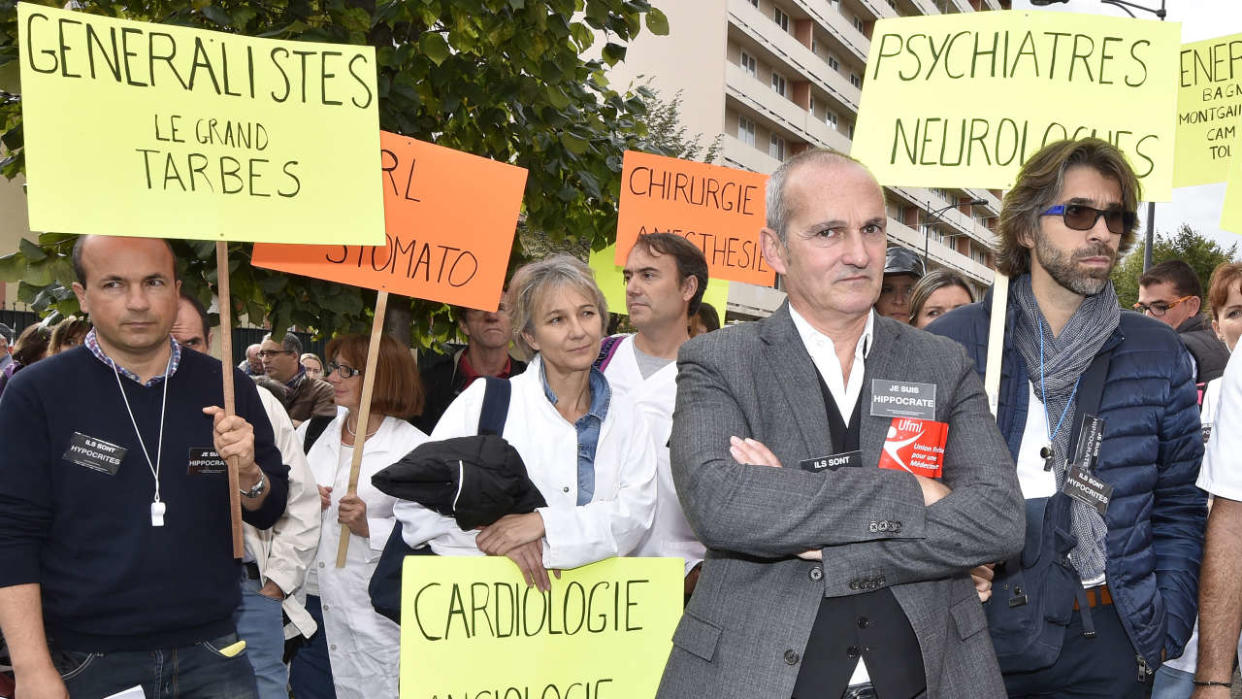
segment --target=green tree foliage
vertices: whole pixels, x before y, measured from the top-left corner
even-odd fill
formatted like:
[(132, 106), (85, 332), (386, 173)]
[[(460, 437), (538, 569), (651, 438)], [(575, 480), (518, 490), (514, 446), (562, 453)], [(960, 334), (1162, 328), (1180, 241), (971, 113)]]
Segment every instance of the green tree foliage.
[[(1153, 264), (1174, 260), (1182, 260), (1191, 266), (1199, 278), (1206, 294), (1211, 273), (1218, 265), (1237, 259), (1237, 243), (1225, 250), (1215, 241), (1201, 235), (1186, 224), (1182, 224), (1176, 233), (1168, 237), (1157, 233), (1153, 248)], [(1140, 240), (1113, 271), (1112, 280), (1122, 308), (1129, 309), (1138, 299), (1139, 281), (1143, 271), (1144, 243)]]
[[(627, 43), (645, 27), (656, 34), (667, 34), (667, 18), (646, 0), (282, 0), (258, 3), (247, 0), (96, 0), (77, 3), (86, 12), (280, 39), (372, 45), (377, 49), (380, 128), (529, 169), (524, 201), (523, 224), (555, 242), (601, 248), (614, 238), (622, 156), (627, 148), (664, 152), (647, 140), (644, 92), (620, 94), (608, 85), (603, 71), (624, 57)], [(366, 329), (376, 293), (250, 267), (250, 244), (229, 245), (233, 309), (255, 320), (268, 317), (275, 330), (295, 325), (328, 334)], [(18, 296), (41, 312), (75, 312), (76, 300), (67, 290), (73, 275), (64, 257), (72, 246), (72, 237), (46, 232), (0, 262), (0, 280), (21, 281)], [(186, 287), (201, 299), (208, 299), (216, 281), (213, 243), (173, 241)], [(413, 335), (426, 347), (452, 331), (443, 304), (393, 298), (389, 307), (412, 320)], [(0, 138), (8, 152), (0, 171), (10, 178), (23, 170), (20, 95), (0, 93)], [(0, 0), (0, 76), (11, 75), (19, 54), (15, 1)], [(526, 259), (518, 236), (511, 263)], [(587, 58), (588, 48), (601, 58)]]
[(661, 92), (647, 85), (647, 91), (640, 92), (644, 100), (648, 116), (646, 122), (648, 130), (648, 141), (664, 154), (674, 157), (711, 163), (720, 155), (724, 135), (719, 134), (706, 146), (702, 145), (703, 134), (691, 135), (682, 122), (683, 91), (679, 90), (667, 100)]

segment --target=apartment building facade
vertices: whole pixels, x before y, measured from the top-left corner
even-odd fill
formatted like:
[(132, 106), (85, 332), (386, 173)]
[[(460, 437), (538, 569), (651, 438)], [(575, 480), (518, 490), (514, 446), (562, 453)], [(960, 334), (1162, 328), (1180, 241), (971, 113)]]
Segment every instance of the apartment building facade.
[[(681, 93), (681, 119), (690, 133), (702, 135), (704, 141), (722, 140), (718, 164), (770, 174), (786, 157), (817, 146), (849, 154), (859, 106), (871, 33), (877, 19), (1007, 9), (1011, 0), (672, 0), (658, 4), (671, 23), (669, 35), (660, 37), (645, 33), (630, 45), (625, 61), (615, 66), (609, 77), (618, 88), (648, 83), (666, 98)], [(930, 268), (949, 267), (963, 274), (978, 291), (992, 282), (994, 232), (1000, 212), (1000, 194), (997, 190), (885, 187), (890, 242), (926, 254)], [(730, 294), (730, 309), (743, 315), (764, 315), (780, 303), (781, 293), (735, 283)]]

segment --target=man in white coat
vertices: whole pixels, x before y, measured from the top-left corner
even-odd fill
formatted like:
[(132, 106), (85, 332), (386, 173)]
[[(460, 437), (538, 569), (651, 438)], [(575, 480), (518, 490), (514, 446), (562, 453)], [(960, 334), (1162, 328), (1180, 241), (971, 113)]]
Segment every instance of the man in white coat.
[[(283, 660), (285, 639), (300, 635), (310, 638), (318, 626), (293, 592), (301, 587), (319, 543), (320, 531), (320, 511), (318, 493), (299, 439), (282, 404), (269, 390), (256, 386), (272, 427), (277, 447), (289, 469), (289, 490), (285, 512), (271, 529), (261, 530), (244, 525), (245, 554), (241, 604), (236, 615), (238, 634), (247, 644), (247, 654), (254, 669), (260, 699), (288, 699), (288, 672)], [(211, 341), (207, 312), (197, 300), (183, 293), (170, 334), (183, 348), (208, 353)], [(290, 623), (286, 629), (282, 616), (288, 616)]]
[(636, 334), (607, 337), (602, 344), (600, 365), (613, 390), (630, 398), (643, 416), (657, 446), (657, 499), (654, 523), (634, 555), (645, 556), (679, 557), (685, 559), (685, 593), (687, 597), (692, 593), (705, 552), (686, 520), (671, 478), (668, 444), (676, 395), (676, 358), (681, 345), (689, 339), (689, 319), (698, 313), (708, 279), (708, 265), (700, 249), (680, 236), (666, 233), (640, 235), (629, 254), (624, 269), (627, 310)]

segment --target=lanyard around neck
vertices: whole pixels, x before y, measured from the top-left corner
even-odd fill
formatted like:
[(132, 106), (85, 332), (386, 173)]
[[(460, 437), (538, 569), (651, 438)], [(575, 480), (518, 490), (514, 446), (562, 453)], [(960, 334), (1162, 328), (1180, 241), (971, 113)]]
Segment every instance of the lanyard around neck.
[(161, 503), (159, 474), (162, 457), (162, 444), (164, 432), (168, 386), (172, 363), (171, 355), (163, 377), (163, 395), (161, 407), (160, 425), (156, 456), (153, 462), (147, 449), (121, 381), (118, 368), (113, 360), (114, 375), (132, 424), (154, 480), (153, 523), (157, 509), (162, 517), (163, 508), (155, 506)]
[(1072, 391), (1056, 425), (1052, 429), (1048, 408), (1048, 397), (1045, 386), (1044, 333), (1042, 319), (1036, 318), (1040, 333), (1040, 387), (1046, 423), (1045, 427), (1049, 445), (1053, 443), (1068, 412), (1069, 407), (1073, 405), (1075, 396), (1081, 379), (1081, 373), (1077, 378)]

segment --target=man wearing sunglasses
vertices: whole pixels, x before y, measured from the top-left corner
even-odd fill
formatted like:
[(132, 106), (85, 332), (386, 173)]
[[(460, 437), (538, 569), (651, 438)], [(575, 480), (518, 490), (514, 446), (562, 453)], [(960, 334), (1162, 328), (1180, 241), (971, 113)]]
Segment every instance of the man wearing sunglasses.
[(1202, 287), (1199, 278), (1188, 264), (1177, 259), (1154, 265), (1139, 278), (1139, 300), (1133, 308), (1174, 328), (1186, 346), (1195, 363), (1196, 382), (1200, 386), (1223, 375), (1229, 356), (1228, 349), (1212, 330), (1200, 312), (1202, 301)]
[[(997, 268), (1011, 277), (997, 421), (1014, 457), (1027, 511), (1027, 544), (1022, 556), (975, 570), (977, 587), (994, 593), (986, 614), (1009, 696), (1144, 697), (1146, 679), (1163, 660), (1180, 655), (1193, 627), (1206, 504), (1194, 482), (1203, 452), (1190, 357), (1172, 329), (1143, 315), (1122, 312), (1109, 278), (1119, 256), (1134, 243), (1139, 182), (1124, 156), (1105, 140), (1085, 139), (1050, 143), (1026, 161), (1003, 206)], [(931, 324), (927, 330), (959, 340), (984, 372), (992, 294)]]

